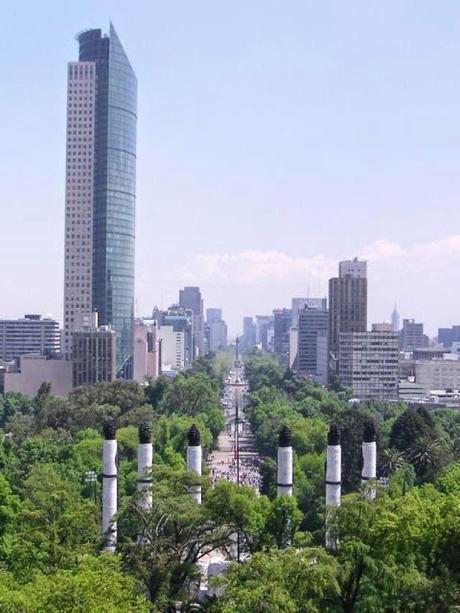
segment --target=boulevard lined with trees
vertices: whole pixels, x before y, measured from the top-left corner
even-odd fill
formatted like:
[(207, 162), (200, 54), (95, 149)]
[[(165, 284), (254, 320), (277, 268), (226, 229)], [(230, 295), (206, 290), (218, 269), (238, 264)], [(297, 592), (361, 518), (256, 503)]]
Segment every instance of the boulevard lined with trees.
[[(186, 472), (187, 431), (193, 423), (198, 427), (205, 452), (213, 449), (225, 421), (220, 396), (230, 363), (227, 355), (198, 359), (192, 368), (172, 380), (162, 377), (145, 387), (121, 381), (78, 389), (66, 400), (51, 397), (45, 384), (34, 399), (14, 394), (0, 395), (0, 611), (169, 611), (179, 601), (187, 611), (196, 598), (200, 560), (214, 551), (231, 551), (237, 530), (249, 558), (243, 564), (235, 564), (215, 582), (225, 588), (222, 596), (202, 604), (203, 610), (241, 613), (262, 611), (299, 612), (324, 611), (453, 611), (460, 603), (460, 416), (457, 412), (409, 409), (403, 404), (369, 403), (350, 405), (348, 391), (337, 386), (330, 392), (285, 370), (269, 358), (257, 354), (245, 357), (245, 372), (249, 385), (246, 416), (251, 424), (262, 463), (263, 495), (257, 496), (254, 489), (222, 481), (212, 490), (208, 474), (202, 476), (203, 505), (191, 501), (188, 488), (197, 477)], [(100, 523), (102, 425), (108, 416), (116, 419), (119, 450), (118, 554), (103, 553)], [(343, 497), (334, 522), (340, 545), (335, 553), (324, 549), (324, 468), (327, 431), (331, 422), (337, 423), (342, 431)], [(153, 505), (150, 513), (138, 508), (136, 486), (137, 426), (145, 421), (152, 424), (154, 446)], [(361, 446), (363, 425), (370, 419), (376, 424), (379, 449), (377, 499), (370, 503), (361, 493)], [(282, 425), (291, 427), (294, 452), (294, 497), (276, 498), (276, 454), (278, 433)]]

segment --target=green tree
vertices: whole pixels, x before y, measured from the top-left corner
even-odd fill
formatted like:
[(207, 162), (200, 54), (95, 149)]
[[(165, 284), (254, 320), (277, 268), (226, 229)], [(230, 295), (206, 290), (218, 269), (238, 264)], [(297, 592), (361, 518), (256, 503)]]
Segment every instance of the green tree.
[(74, 568), (67, 570), (62, 570), (46, 575), (37, 573), (28, 584), (17, 583), (11, 575), (5, 572), (0, 573), (0, 610), (12, 613), (34, 613), (39, 610), (49, 613), (59, 613), (67, 611), (78, 613), (86, 613), (90, 611), (104, 613), (147, 612), (151, 610), (148, 603), (140, 593), (132, 577), (121, 571), (119, 557), (108, 554), (97, 557), (87, 555), (80, 558)]
[(234, 564), (222, 578), (216, 581), (225, 587), (224, 595), (218, 599), (211, 610), (227, 613), (270, 613), (274, 611), (286, 613), (317, 613), (333, 610), (334, 604), (338, 602), (339, 588), (336, 578), (337, 565), (333, 557), (320, 548), (288, 549), (257, 554), (241, 565)]

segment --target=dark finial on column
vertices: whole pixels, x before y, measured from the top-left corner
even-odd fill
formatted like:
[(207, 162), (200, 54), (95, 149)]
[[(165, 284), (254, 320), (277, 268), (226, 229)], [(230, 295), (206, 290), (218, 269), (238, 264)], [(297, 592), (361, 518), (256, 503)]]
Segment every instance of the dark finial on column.
[(279, 433), (279, 447), (290, 447), (292, 444), (292, 434), (290, 429), (285, 424), (281, 429)]
[(363, 441), (367, 443), (376, 441), (376, 431), (374, 423), (374, 422), (370, 421), (370, 420), (365, 422), (363, 430)]
[(103, 431), (105, 440), (115, 440), (116, 436), (116, 427), (115, 422), (113, 418), (110, 417), (105, 419), (103, 426)]
[(200, 433), (196, 426), (193, 424), (189, 430), (188, 433), (188, 442), (189, 446), (199, 446), (200, 444)]
[(144, 422), (139, 425), (138, 431), (139, 441), (142, 445), (143, 444), (151, 443), (152, 436), (152, 432), (150, 424), (146, 422)]
[(330, 445), (339, 445), (340, 443), (340, 430), (338, 426), (334, 423), (332, 423), (329, 430), (327, 440), (327, 444)]

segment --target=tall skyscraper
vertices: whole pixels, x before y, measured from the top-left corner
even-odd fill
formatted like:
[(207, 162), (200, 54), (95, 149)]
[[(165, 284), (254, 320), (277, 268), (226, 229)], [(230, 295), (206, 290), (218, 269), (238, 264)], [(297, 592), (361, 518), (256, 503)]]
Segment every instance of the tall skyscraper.
[(289, 366), (289, 332), (292, 321), (292, 313), (291, 309), (277, 309), (273, 311), (274, 331), (274, 352), (284, 366)]
[(103, 35), (100, 29), (87, 30), (78, 35), (79, 49), (79, 60), (68, 64), (66, 180), (64, 315), (63, 349), (66, 357), (71, 358), (72, 332), (81, 329), (82, 320), (92, 312), (97, 311), (101, 325), (110, 326), (116, 332), (116, 364), (118, 373), (128, 375), (131, 369), (133, 341), (134, 301), (135, 195), (137, 99), (137, 81), (129, 61), (114, 28), (111, 24), (109, 35)]
[(204, 354), (204, 314), (203, 301), (199, 287), (184, 287), (179, 293), (179, 305), (184, 309), (191, 310), (193, 313), (193, 326), (194, 352), (194, 357)]
[(328, 321), (328, 310), (319, 308), (311, 308), (306, 306), (298, 312), (298, 335), (297, 362), (296, 371), (301, 375), (311, 377), (323, 385), (327, 385), (327, 368), (321, 369), (322, 362), (319, 358), (323, 345), (327, 343)]
[(400, 328), (400, 316), (395, 305), (394, 309), (391, 315), (391, 320), (392, 330), (395, 332), (399, 332)]
[(338, 353), (340, 333), (365, 332), (367, 328), (367, 263), (354, 258), (353, 260), (340, 262), (339, 267), (339, 277), (329, 279), (329, 349), (332, 354), (337, 357)]
[(247, 316), (243, 318), (243, 335), (241, 339), (241, 344), (243, 349), (253, 349), (256, 345), (256, 325), (253, 320), (253, 317)]

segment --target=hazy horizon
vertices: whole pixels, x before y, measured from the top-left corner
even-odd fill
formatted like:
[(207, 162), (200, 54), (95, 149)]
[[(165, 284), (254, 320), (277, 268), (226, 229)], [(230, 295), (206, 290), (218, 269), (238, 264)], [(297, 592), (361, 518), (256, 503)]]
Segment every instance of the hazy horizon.
[(396, 302), (401, 316), (423, 321), (432, 336), (439, 327), (459, 323), (460, 209), (460, 85), (455, 77), (460, 56), (460, 5), (448, 0), (440, 7), (428, 2), (288, 2), (216, 3), (209, 1), (160, 3), (82, 2), (67, 5), (46, 0), (4, 7), (1, 42), (5, 85), (0, 106), (5, 121), (0, 156), (3, 178), (0, 256), (3, 266), (0, 276), (0, 317), (21, 317), (27, 312), (50, 313), (62, 321), (63, 283), (66, 92), (66, 62), (77, 59), (76, 32), (93, 26), (107, 31), (111, 19), (136, 72), (139, 86), (138, 123), (136, 289), (136, 315), (149, 315), (154, 305), (165, 308), (178, 300), (178, 290), (185, 285), (200, 285), (206, 307), (221, 307), (232, 337), (242, 329), (242, 316), (270, 313), (273, 308), (288, 307), (293, 296), (326, 296), (328, 278), (337, 274), (339, 260), (355, 256), (369, 260), (369, 323), (388, 319)]

